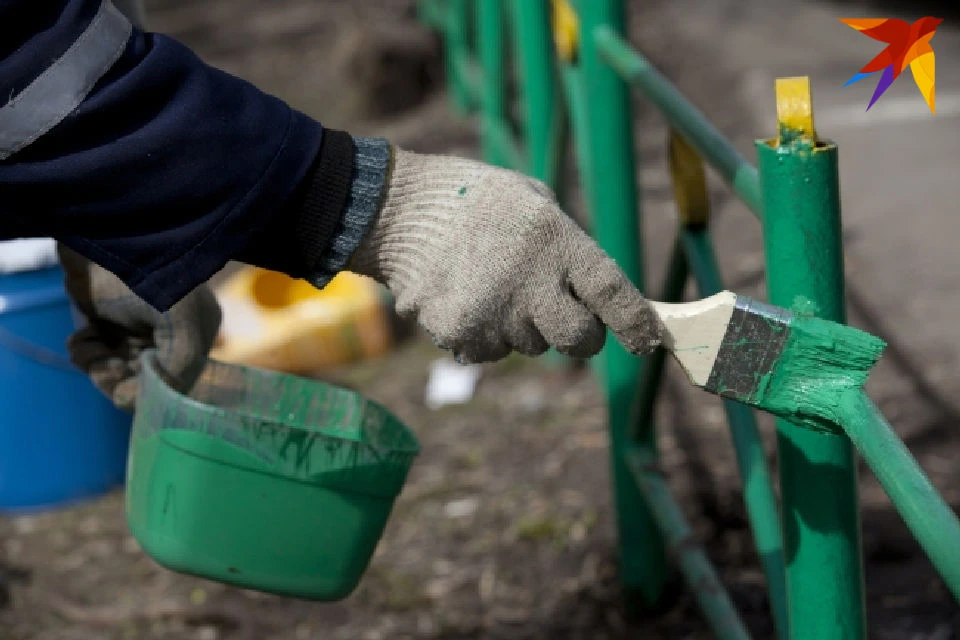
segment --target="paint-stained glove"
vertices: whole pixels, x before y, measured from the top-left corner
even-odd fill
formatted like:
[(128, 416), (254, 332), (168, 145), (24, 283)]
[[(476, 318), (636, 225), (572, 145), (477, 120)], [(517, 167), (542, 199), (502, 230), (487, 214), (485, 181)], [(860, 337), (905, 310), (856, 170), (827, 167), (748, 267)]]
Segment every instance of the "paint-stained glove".
[(181, 391), (188, 391), (200, 373), (216, 337), (221, 319), (221, 311), (214, 295), (206, 285), (202, 285), (183, 298), (166, 313), (161, 313), (137, 296), (116, 276), (63, 245), (58, 245), (58, 253), (66, 274), (65, 283), (68, 293), (89, 323), (69, 338), (68, 347), (73, 363), (90, 376), (95, 385), (119, 407), (131, 411), (134, 407), (139, 386), (140, 354), (147, 349), (155, 349), (158, 369), (170, 385)]
[(544, 184), (523, 175), (470, 160), (417, 154), (396, 149), (380, 214), (352, 258), (348, 268), (384, 283), (394, 295), (399, 315), (415, 316), (439, 346), (453, 350), (461, 363), (498, 360), (513, 350), (530, 355), (542, 354), (549, 346), (571, 356), (588, 357), (597, 353), (605, 343), (605, 323), (625, 347), (636, 354), (649, 353), (661, 343), (662, 328), (658, 316), (613, 260), (559, 208), (553, 194)]

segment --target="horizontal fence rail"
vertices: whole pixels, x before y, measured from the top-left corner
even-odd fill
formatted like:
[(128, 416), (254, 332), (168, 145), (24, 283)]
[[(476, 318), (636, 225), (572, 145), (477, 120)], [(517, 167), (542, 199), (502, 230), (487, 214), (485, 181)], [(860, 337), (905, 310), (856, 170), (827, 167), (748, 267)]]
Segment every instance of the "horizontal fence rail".
[(596, 29), (593, 34), (597, 47), (604, 59), (628, 82), (640, 91), (660, 112), (675, 130), (687, 140), (723, 178), (753, 213), (762, 219), (761, 201), (757, 169), (747, 161), (725, 137), (645, 58), (609, 27), (604, 26)]

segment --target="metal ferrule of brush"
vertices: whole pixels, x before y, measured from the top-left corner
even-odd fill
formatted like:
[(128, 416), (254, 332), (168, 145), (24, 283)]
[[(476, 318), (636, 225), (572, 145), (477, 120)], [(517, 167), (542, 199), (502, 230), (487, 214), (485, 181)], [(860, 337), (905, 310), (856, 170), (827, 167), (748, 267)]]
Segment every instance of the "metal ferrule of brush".
[(748, 297), (738, 295), (732, 315), (705, 388), (710, 392), (748, 402), (754, 396), (758, 383), (758, 375), (771, 370), (782, 352), (789, 334), (793, 314), (789, 311), (760, 302)]
[(779, 324), (789, 325), (792, 319), (793, 315), (791, 311), (765, 303), (743, 295), (737, 295), (735, 305), (734, 318), (738, 312), (745, 314), (761, 316)]

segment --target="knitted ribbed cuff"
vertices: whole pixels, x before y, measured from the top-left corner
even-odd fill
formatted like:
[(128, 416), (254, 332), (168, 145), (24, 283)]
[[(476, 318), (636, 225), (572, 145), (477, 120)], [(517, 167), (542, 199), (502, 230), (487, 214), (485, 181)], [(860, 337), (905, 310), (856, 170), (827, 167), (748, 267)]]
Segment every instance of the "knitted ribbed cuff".
[(331, 239), (307, 279), (312, 285), (323, 288), (339, 271), (344, 269), (374, 221), (383, 199), (391, 158), (391, 146), (387, 140), (376, 138), (353, 138), (354, 156), (352, 180), (344, 209)]
[(353, 171), (355, 151), (352, 137), (347, 133), (325, 128), (320, 149), (313, 164), (286, 204), (272, 215), (265, 225), (256, 231), (249, 245), (232, 257), (242, 262), (285, 273), (295, 278), (303, 278), (315, 272), (336, 231), (349, 197)]
[(308, 277), (322, 268), (327, 251), (335, 238), (349, 200), (357, 150), (351, 136), (343, 131), (326, 129), (320, 153), (302, 201), (295, 229), (297, 250), (305, 269), (297, 277), (304, 275)]
[(377, 215), (385, 189), (391, 154), (390, 144), (383, 139), (354, 138), (342, 131), (326, 129), (320, 151), (314, 165), (288, 204), (257, 232), (254, 242), (234, 258), (238, 260), (307, 280), (321, 289), (340, 271), (344, 269)]

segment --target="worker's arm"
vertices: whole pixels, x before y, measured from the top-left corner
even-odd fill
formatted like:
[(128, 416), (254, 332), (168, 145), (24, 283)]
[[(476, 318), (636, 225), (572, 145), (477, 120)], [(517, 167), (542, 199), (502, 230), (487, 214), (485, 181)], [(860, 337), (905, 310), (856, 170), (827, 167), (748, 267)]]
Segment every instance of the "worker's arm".
[(380, 140), (359, 139), (327, 129), (246, 83), (207, 66), (174, 40), (133, 29), (106, 0), (0, 0), (0, 96), (11, 96), (0, 112), (0, 224), (7, 235), (51, 235), (117, 274), (139, 295), (161, 309), (167, 308), (233, 258), (304, 277), (319, 287), (345, 266), (374, 277), (392, 290), (400, 313), (416, 317), (441, 346), (454, 350), (465, 361), (495, 360), (513, 350), (536, 355), (551, 346), (571, 355), (591, 356), (603, 346), (606, 324), (629, 350), (644, 354), (659, 345), (662, 329), (654, 311), (617, 265), (560, 210), (549, 188), (518, 173), (467, 160), (409, 153)]
[(137, 30), (106, 0), (0, 0), (0, 238), (52, 236), (114, 272), (140, 296), (164, 311), (234, 258), (323, 282), (342, 267), (372, 217), (385, 175), (389, 147), (385, 141), (361, 140), (329, 129), (241, 80), (206, 65), (183, 46), (170, 38)]

